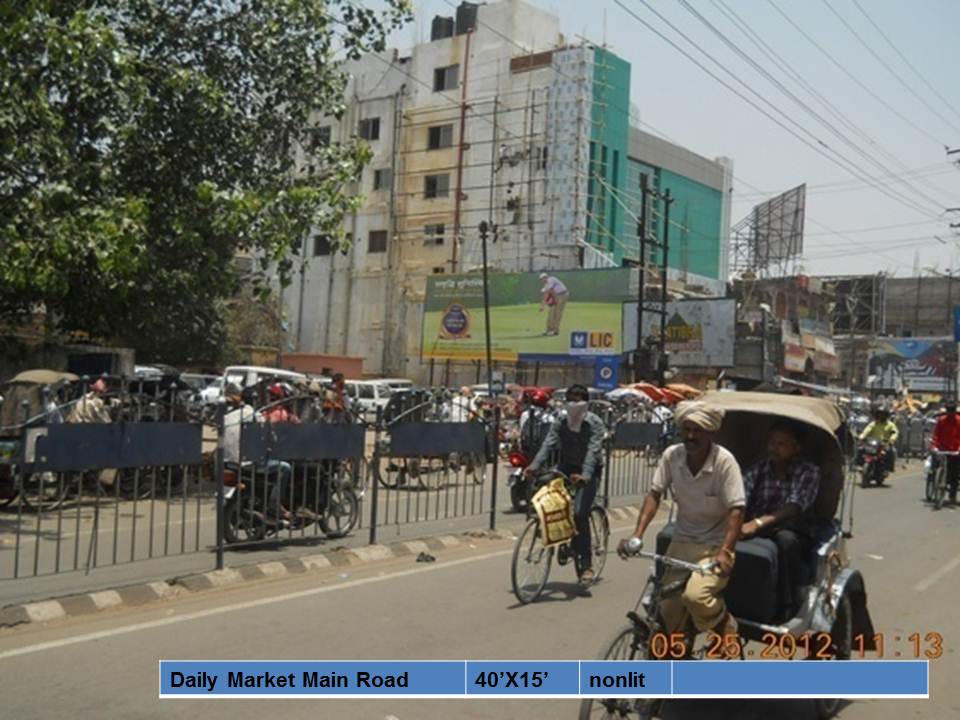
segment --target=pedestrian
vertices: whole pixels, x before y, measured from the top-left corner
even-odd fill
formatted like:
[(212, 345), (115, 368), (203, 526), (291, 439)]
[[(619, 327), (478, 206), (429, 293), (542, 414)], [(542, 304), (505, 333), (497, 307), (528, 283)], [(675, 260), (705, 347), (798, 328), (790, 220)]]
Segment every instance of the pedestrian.
[(565, 284), (556, 277), (543, 272), (539, 276), (542, 283), (540, 312), (548, 308), (545, 336), (558, 336), (565, 307), (569, 299), (569, 291)]

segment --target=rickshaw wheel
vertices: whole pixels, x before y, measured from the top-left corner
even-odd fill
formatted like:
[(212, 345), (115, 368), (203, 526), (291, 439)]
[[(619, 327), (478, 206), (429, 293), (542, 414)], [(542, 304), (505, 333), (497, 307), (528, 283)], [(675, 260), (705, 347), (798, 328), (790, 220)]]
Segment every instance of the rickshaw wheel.
[[(849, 660), (852, 653), (852, 606), (849, 596), (844, 592), (838, 603), (837, 612), (831, 634), (833, 641), (833, 655), (835, 660)], [(826, 698), (814, 700), (818, 719), (825, 720), (834, 717), (840, 707), (841, 699), (837, 698)]]
[[(628, 720), (626, 719), (647, 720), (660, 716), (661, 700), (618, 698), (601, 699), (588, 697), (581, 702), (579, 713), (579, 720)], [(598, 659), (616, 661), (650, 660), (648, 640), (651, 634), (649, 627), (645, 624), (637, 625), (631, 624), (618, 630), (605, 645)]]

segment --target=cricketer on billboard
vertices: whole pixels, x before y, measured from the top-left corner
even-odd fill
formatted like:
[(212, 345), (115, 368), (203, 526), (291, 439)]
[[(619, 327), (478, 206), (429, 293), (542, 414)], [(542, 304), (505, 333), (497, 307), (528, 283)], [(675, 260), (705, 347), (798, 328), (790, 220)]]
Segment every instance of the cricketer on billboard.
[[(622, 303), (628, 298), (630, 269), (550, 271), (526, 273), (493, 273), (489, 275), (490, 312), (493, 360), (501, 361), (569, 361), (604, 355), (620, 355), (623, 346), (621, 325)], [(422, 359), (478, 360), (485, 358), (485, 334), (482, 275), (477, 274), (441, 275), (428, 277), (423, 322)]]

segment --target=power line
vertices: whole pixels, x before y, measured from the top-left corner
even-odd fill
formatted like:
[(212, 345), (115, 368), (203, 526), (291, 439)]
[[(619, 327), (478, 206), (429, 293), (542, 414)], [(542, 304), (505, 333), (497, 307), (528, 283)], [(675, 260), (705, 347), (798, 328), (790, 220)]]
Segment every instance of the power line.
[[(825, 157), (856, 177), (864, 178), (863, 172), (849, 167), (852, 163), (782, 111), (771, 103), (728, 69), (705, 52), (690, 38), (643, 0), (644, 5), (695, 48), (705, 55), (745, 88), (748, 92), (752, 93), (791, 123), (813, 138), (812, 142), (804, 137), (724, 80), (685, 50), (630, 9), (620, 0), (612, 0), (637, 21), (666, 42), (718, 82), (783, 129), (819, 154)], [(875, 184), (876, 188), (895, 201), (930, 217), (934, 217), (935, 213), (925, 210), (912, 201), (892, 192), (884, 187)], [(830, 156), (824, 149), (831, 150), (837, 157)]]
[[(738, 56), (746, 62), (803, 111), (809, 115), (844, 144), (868, 162), (873, 164), (885, 173), (885, 179), (899, 179), (892, 175), (887, 167), (871, 154), (855, 143), (819, 113), (795, 94), (752, 57), (729, 38), (686, 0), (678, 0), (684, 9), (704, 25)], [(900, 178), (901, 183), (920, 198), (936, 207), (941, 205), (940, 201), (934, 199), (906, 181), (906, 179)]]
[[(817, 100), (821, 105), (844, 125), (903, 171), (908, 172), (907, 165), (881, 145), (846, 116), (837, 106), (821, 93), (797, 71), (742, 18), (722, 0), (713, 0), (714, 5), (769, 59)], [(935, 192), (941, 193), (941, 199), (947, 192), (930, 182), (917, 178), (924, 185)], [(884, 177), (899, 177), (899, 174), (888, 172)]]
[(936, 144), (941, 148), (946, 146), (945, 142), (935, 137), (915, 123), (850, 72), (848, 68), (839, 61), (790, 17), (772, 0), (767, 0), (776, 12), (809, 42), (816, 48), (836, 67), (853, 82), (889, 111), (912, 128)]
[(851, 32), (860, 43), (890, 74), (894, 76), (902, 86), (922, 104), (932, 112), (952, 129), (956, 132), (960, 134), (960, 129), (938, 111), (921, 96), (876, 52), (873, 49), (863, 38), (838, 12), (827, 0), (822, 0), (827, 9)]
[(955, 114), (960, 118), (960, 111), (938, 92), (922, 73), (920, 73), (917, 69), (865, 10), (858, 0), (853, 0), (854, 4), (861, 13), (901, 59), (913, 72), (931, 91), (938, 98)]

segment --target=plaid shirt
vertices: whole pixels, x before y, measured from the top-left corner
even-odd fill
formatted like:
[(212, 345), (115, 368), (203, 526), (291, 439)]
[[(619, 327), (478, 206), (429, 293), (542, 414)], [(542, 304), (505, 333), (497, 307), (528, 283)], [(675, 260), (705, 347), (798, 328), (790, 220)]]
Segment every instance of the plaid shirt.
[(753, 467), (744, 476), (745, 489), (747, 498), (746, 513), (747, 520), (776, 512), (788, 504), (798, 505), (803, 513), (810, 510), (816, 498), (820, 480), (820, 470), (815, 464), (808, 462), (796, 462), (789, 466), (783, 480), (776, 479), (773, 474), (771, 460), (764, 460)]

